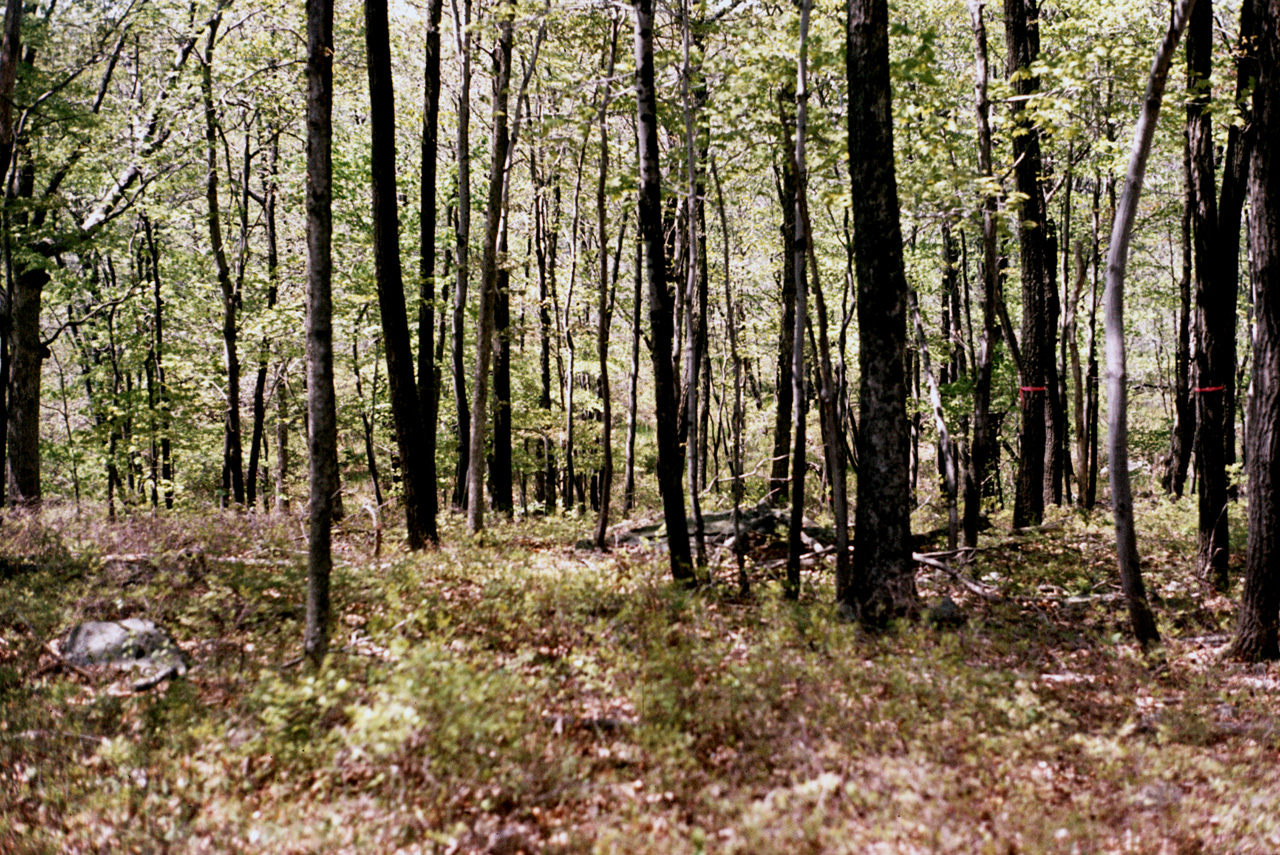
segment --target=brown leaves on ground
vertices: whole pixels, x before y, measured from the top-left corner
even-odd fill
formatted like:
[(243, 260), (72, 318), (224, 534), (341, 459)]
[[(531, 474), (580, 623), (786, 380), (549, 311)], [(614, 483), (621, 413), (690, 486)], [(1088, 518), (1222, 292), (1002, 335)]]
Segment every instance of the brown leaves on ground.
[[(581, 534), (562, 521), (530, 522), (489, 533), (489, 545), (449, 545), (421, 555), (372, 559), (361, 531), (342, 539), (334, 582), (334, 656), (321, 674), (298, 667), (303, 572), (296, 526), (248, 516), (218, 518), (144, 522), (0, 531), (0, 554), (13, 570), (0, 592), (0, 852), (520, 853), (1069, 852), (1203, 853), (1280, 851), (1280, 671), (1220, 660), (1231, 622), (1230, 601), (1201, 594), (1176, 533), (1144, 543), (1148, 578), (1166, 641), (1166, 667), (1152, 671), (1129, 641), (1103, 525), (1068, 522), (1058, 530), (1022, 536), (993, 535), (964, 571), (996, 595), (980, 599), (946, 573), (922, 568), (917, 584), (928, 603), (950, 595), (969, 616), (954, 632), (907, 624), (873, 637), (834, 615), (829, 566), (810, 571), (801, 604), (786, 603), (757, 565), (754, 600), (736, 599), (733, 567), (717, 569), (724, 583), (693, 593), (669, 587), (661, 558), (644, 552), (584, 553), (568, 548)], [(166, 625), (200, 664), (187, 678), (141, 695), (121, 690), (107, 675), (60, 668), (45, 645), (78, 619), (136, 616)], [(446, 545), (466, 541), (446, 529)]]

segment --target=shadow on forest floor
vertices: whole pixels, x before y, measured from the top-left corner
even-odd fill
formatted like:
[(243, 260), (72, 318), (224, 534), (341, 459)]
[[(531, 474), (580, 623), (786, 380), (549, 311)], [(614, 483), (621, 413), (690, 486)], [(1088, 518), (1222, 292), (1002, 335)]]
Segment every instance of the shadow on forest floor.
[[(553, 519), (498, 525), (478, 544), (445, 519), (443, 548), (372, 558), (371, 534), (353, 526), (340, 535), (334, 577), (334, 655), (319, 674), (293, 665), (301, 648), (304, 557), (298, 520), (222, 514), (122, 521), (7, 520), (0, 524), (0, 850), (7, 853), (152, 852), (498, 853), (1089, 852), (1280, 852), (1280, 669), (1220, 661), (1234, 613), (1230, 599), (1204, 595), (1191, 574), (1192, 508), (1165, 503), (1142, 517), (1144, 567), (1166, 643), (1168, 667), (1151, 672), (1130, 641), (1111, 556), (1109, 520), (1064, 515), (1040, 533), (1012, 536), (997, 523), (963, 573), (986, 597), (942, 570), (921, 567), (917, 585), (926, 604), (953, 597), (969, 618), (955, 631), (908, 623), (876, 637), (836, 618), (829, 562), (806, 569), (801, 603), (783, 601), (767, 554), (752, 563), (753, 597), (740, 600), (727, 554), (711, 571), (719, 583), (690, 594), (668, 584), (662, 556), (637, 546), (601, 554), (573, 549), (589, 521)], [(197, 663), (187, 677), (139, 694), (115, 674), (61, 666), (49, 648), (77, 621), (145, 617), (167, 628)]]

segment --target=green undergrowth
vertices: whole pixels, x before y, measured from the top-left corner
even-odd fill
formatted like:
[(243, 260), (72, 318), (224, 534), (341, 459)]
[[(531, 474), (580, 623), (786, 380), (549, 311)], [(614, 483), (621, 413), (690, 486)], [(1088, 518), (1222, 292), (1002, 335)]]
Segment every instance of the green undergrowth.
[[(378, 853), (908, 853), (1266, 853), (1280, 851), (1279, 670), (1224, 662), (1218, 654), (1233, 621), (1231, 600), (1204, 594), (1191, 574), (1192, 520), (1189, 506), (1152, 500), (1142, 520), (1144, 567), (1166, 641), (1164, 666), (1152, 669), (1130, 643), (1112, 561), (1109, 518), (1062, 512), (1037, 532), (1014, 536), (997, 523), (960, 583), (948, 573), (920, 573), (924, 606), (950, 595), (969, 616), (956, 631), (907, 622), (874, 636), (836, 617), (829, 566), (810, 569), (800, 603), (784, 601), (773, 569), (754, 567), (752, 597), (739, 598), (732, 568), (716, 567), (718, 582), (693, 592), (671, 586), (661, 556), (639, 551), (591, 552), (572, 549), (589, 523), (560, 519), (497, 524), (477, 542), (447, 518), (443, 547), (413, 556), (391, 549), (375, 557), (373, 534), (352, 520), (338, 537), (332, 655), (318, 672), (300, 662), (306, 547), (297, 521), (225, 515), (166, 519), (5, 521), (0, 527), (0, 851), (7, 853), (155, 852)], [(60, 667), (48, 648), (78, 620), (147, 617), (169, 628), (199, 664), (186, 678), (137, 694), (118, 675)]]

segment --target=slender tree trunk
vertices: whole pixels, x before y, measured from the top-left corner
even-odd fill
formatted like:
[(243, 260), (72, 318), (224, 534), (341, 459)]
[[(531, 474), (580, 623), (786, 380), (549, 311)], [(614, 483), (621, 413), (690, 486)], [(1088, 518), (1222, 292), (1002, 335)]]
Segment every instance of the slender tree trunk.
[(804, 481), (806, 466), (806, 409), (804, 348), (807, 319), (807, 257), (809, 237), (804, 211), (804, 202), (807, 192), (806, 146), (808, 102), (808, 49), (809, 23), (812, 0), (804, 0), (801, 10), (797, 74), (795, 147), (793, 160), (796, 180), (794, 220), (793, 265), (795, 288), (795, 314), (792, 343), (792, 418), (791, 511), (789, 521), (787, 574), (784, 588), (788, 599), (799, 598), (804, 504)]
[(737, 563), (739, 594), (743, 598), (750, 594), (750, 585), (745, 566), (746, 544), (741, 532), (740, 509), (743, 498), (743, 471), (742, 434), (744, 417), (742, 380), (743, 368), (738, 342), (738, 312), (733, 299), (730, 259), (730, 234), (721, 184), (713, 155), (709, 162), (711, 174), (715, 186), (723, 246), (723, 256), (726, 322), (734, 371), (734, 399), (732, 420), (733, 446), (730, 463), (733, 482), (732, 491), (732, 502), (733, 552)]
[(636, 503), (635, 470), (635, 451), (637, 419), (638, 385), (640, 366), (640, 350), (641, 320), (643, 304), (644, 264), (644, 245), (639, 232), (637, 236), (632, 307), (631, 346), (631, 361), (628, 382), (628, 413), (623, 494), (624, 498), (624, 512), (629, 514), (634, 508)]
[(1239, 616), (1230, 655), (1249, 662), (1280, 658), (1278, 631), (1280, 623), (1280, 162), (1274, 142), (1280, 138), (1280, 0), (1246, 0), (1246, 6), (1253, 6), (1249, 30), (1241, 32), (1256, 33), (1258, 77), (1253, 96), (1254, 143), (1249, 162), (1249, 237), (1255, 298), (1256, 335), (1253, 348), (1252, 386), (1249, 401), (1246, 462), (1249, 494), (1249, 537)]
[(332, 0), (307, 0), (308, 61), (307, 66), (307, 205), (308, 289), (307, 338), (310, 483), (307, 605), (304, 652), (318, 667), (327, 652), (330, 615), (329, 578), (332, 564), (330, 535), (333, 497), (339, 488), (336, 464), (336, 410), (333, 381), (331, 273), (331, 123), (333, 46), (332, 23), (333, 13)]
[(403, 476), (403, 503), (405, 508), (407, 544), (414, 551), (427, 544), (425, 494), (435, 488), (424, 481), (424, 453), (420, 439), (421, 419), (414, 373), (414, 362), (408, 327), (400, 253), (396, 182), (395, 116), (387, 0), (365, 0), (365, 16), (367, 58), (370, 98), (371, 172), (374, 260), (387, 370), (388, 390)]
[(498, 286), (498, 242), (502, 216), (503, 188), (509, 141), (507, 115), (509, 97), (514, 5), (508, 0), (507, 8), (499, 13), (499, 39), (495, 55), (495, 94), (493, 106), (492, 149), (486, 217), (485, 239), (482, 258), (480, 308), (476, 337), (476, 363), (471, 406), (472, 417), (468, 477), (468, 531), (474, 534), (484, 529), (484, 479), (489, 373), (493, 342), (495, 305)]
[(1026, 109), (1026, 99), (1039, 90), (1039, 80), (1029, 72), (1039, 53), (1038, 0), (1004, 0), (1008, 71), (1016, 97), (1011, 106), (1011, 120), (1016, 127), (1013, 136), (1014, 173), (1017, 192), (1024, 197), (1019, 213), (1019, 239), (1023, 310), (1020, 349), (1020, 395), (1021, 427), (1013, 525), (1018, 528), (1039, 524), (1043, 518), (1046, 435), (1046, 405), (1047, 395), (1046, 358), (1047, 346), (1046, 323), (1046, 261), (1051, 267), (1055, 261), (1046, 251), (1047, 220), (1040, 181), (1042, 166), (1039, 132)]
[(779, 196), (782, 215), (782, 261), (781, 294), (782, 312), (780, 324), (775, 392), (776, 409), (769, 495), (775, 503), (783, 504), (787, 491), (789, 461), (791, 450), (791, 428), (793, 417), (793, 398), (791, 373), (795, 320), (795, 291), (794, 250), (796, 181), (793, 138), (795, 93), (785, 88), (778, 95), (780, 126), (780, 148), (783, 153)]
[(436, 455), (438, 433), (439, 371), (434, 355), (436, 283), (435, 271), (437, 208), (436, 176), (437, 172), (439, 103), (441, 80), (441, 49), (440, 28), (442, 13), (442, 0), (431, 0), (428, 12), (429, 17), (424, 66), (424, 106), (422, 132), (420, 177), (419, 286), (417, 376), (419, 404), (422, 416), (423, 467), (422, 528), (424, 536), (429, 542), (438, 543), (438, 483)]
[(946, 424), (938, 381), (933, 371), (923, 319), (920, 313), (917, 296), (913, 289), (909, 289), (907, 297), (914, 324), (922, 371), (925, 377), (939, 440), (940, 465), (942, 470), (948, 510), (948, 549), (952, 550), (956, 548), (959, 523), (957, 504), (957, 470), (950, 433)]
[(275, 443), (276, 451), (274, 485), (275, 489), (275, 513), (280, 514), (288, 514), (291, 504), (288, 484), (290, 461), (288, 438), (289, 417), (288, 402), (288, 388), (286, 370), (287, 363), (281, 366), (275, 382), (275, 388), (273, 392), (276, 408), (275, 431)]
[[(973, 435), (969, 457), (969, 466), (965, 483), (964, 544), (976, 548), (981, 515), (983, 484), (988, 476), (993, 440), (990, 429), (990, 398), (994, 347), (998, 333), (996, 310), (998, 283), (997, 237), (997, 202), (994, 193), (984, 195), (982, 206), (982, 331), (975, 368)], [(987, 94), (988, 66), (987, 40), (982, 0), (969, 0), (969, 11), (975, 39), (975, 110), (977, 117), (980, 174), (988, 178), (993, 177), (990, 123), (990, 105)]]
[(601, 142), (599, 176), (597, 187), (597, 210), (600, 276), (597, 312), (597, 347), (602, 414), (600, 489), (598, 516), (594, 536), (595, 546), (600, 549), (605, 548), (605, 537), (609, 521), (613, 475), (612, 434), (612, 408), (610, 383), (608, 369), (608, 353), (610, 318), (606, 191), (609, 165), (608, 130), (608, 108), (610, 101), (610, 82), (614, 73), (620, 22), (616, 17), (612, 20), (604, 87), (598, 118)]
[[(0, 176), (8, 177), (16, 139), (13, 118), (13, 98), (21, 49), (21, 37), (23, 6), (22, 0), (8, 0), (6, 4), (3, 35), (0, 45)], [(0, 307), (0, 508), (5, 503), (9, 413), (9, 394), (11, 359), (11, 337), (14, 331), (14, 291), (12, 274), (6, 271), (3, 303)], [(0, 215), (3, 227), (3, 250), (5, 259), (11, 259), (14, 244), (11, 226), (6, 180), (0, 190)], [(36, 476), (37, 496), (39, 479), (37, 470)]]
[(640, 196), (637, 222), (644, 244), (645, 267), (649, 293), (649, 310), (656, 409), (659, 488), (663, 502), (672, 574), (677, 582), (688, 584), (695, 580), (689, 542), (679, 462), (680, 458), (675, 422), (676, 404), (676, 380), (671, 356), (674, 333), (673, 300), (667, 286), (664, 253), (658, 123), (653, 51), (654, 31), (653, 0), (636, 0), (635, 44), (638, 153), (640, 172)]
[(237, 317), (240, 304), (240, 295), (231, 276), (223, 241), (218, 190), (218, 119), (212, 92), (212, 60), (217, 31), (221, 18), (221, 13), (215, 15), (207, 34), (201, 71), (201, 88), (205, 117), (207, 222), (213, 259), (222, 297), (222, 332), (226, 381), (224, 423), (224, 450), (221, 503), (224, 508), (228, 502), (243, 506), (245, 499), (244, 476), (242, 458), (240, 403), (240, 379), (241, 371), (238, 349)]
[(1105, 305), (1107, 372), (1109, 410), (1108, 425), (1109, 465), (1113, 510), (1115, 522), (1117, 563), (1135, 637), (1142, 648), (1147, 650), (1160, 644), (1160, 637), (1147, 600), (1137, 549), (1128, 461), (1127, 380), (1124, 328), (1124, 279), (1137, 207), (1169, 69), (1175, 49), (1196, 0), (1182, 0), (1172, 12), (1170, 24), (1154, 59), (1134, 137), (1124, 188), (1113, 225), (1108, 253)]
[(471, 205), (470, 160), (470, 101), (472, 36), (470, 32), (471, 0), (463, 0), (461, 15), (456, 0), (452, 0), (460, 70), (457, 111), (458, 203), (456, 229), (456, 283), (453, 297), (451, 357), (455, 407), (457, 418), (457, 460), (452, 505), (466, 509), (468, 497), (467, 476), (469, 468), (471, 417), (466, 388), (465, 353), (465, 318), (470, 267), (469, 259)]
[[(257, 375), (255, 379), (253, 398), (253, 419), (246, 496), (250, 508), (254, 505), (260, 452), (265, 441), (264, 431), (266, 411), (265, 394), (270, 343), (265, 334), (261, 341)], [(264, 196), (264, 211), (267, 236), (267, 266), (268, 282), (267, 305), (268, 312), (274, 309), (278, 298), (278, 252), (276, 226), (276, 178), (278, 170), (278, 147), (279, 133), (272, 127), (271, 151), (268, 180)], [(248, 184), (246, 176), (242, 202), (247, 220)], [(246, 146), (245, 172), (247, 177), (248, 163)]]
[(855, 545), (857, 572), (846, 600), (857, 617), (868, 626), (882, 626), (895, 616), (914, 613), (917, 599), (910, 545), (910, 496), (905, 378), (902, 357), (906, 344), (906, 284), (893, 147), (889, 65), (887, 0), (849, 0), (846, 48), (846, 73), (850, 95), (848, 118), (849, 152), (858, 297), (861, 379)]
[(1181, 220), (1181, 274), (1179, 280), (1178, 340), (1175, 361), (1175, 422), (1171, 435), (1171, 444), (1167, 466), (1162, 478), (1162, 488), (1180, 498), (1183, 494), (1195, 436), (1195, 402), (1191, 399), (1190, 366), (1190, 348), (1192, 255), (1191, 226), (1193, 207), (1193, 194), (1191, 183), (1190, 147), (1184, 143), (1184, 179), (1185, 189), (1183, 210)]

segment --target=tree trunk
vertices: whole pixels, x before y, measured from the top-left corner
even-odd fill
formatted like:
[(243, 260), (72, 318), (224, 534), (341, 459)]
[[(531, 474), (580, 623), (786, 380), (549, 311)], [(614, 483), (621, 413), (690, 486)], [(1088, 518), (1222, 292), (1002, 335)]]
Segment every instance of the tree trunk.
[(623, 494), (624, 498), (624, 512), (629, 514), (636, 505), (635, 476), (635, 444), (636, 440), (638, 385), (640, 366), (640, 344), (644, 275), (644, 243), (637, 234), (632, 310), (631, 345), (631, 362), (628, 383), (628, 413)]
[(695, 578), (690, 550), (680, 469), (680, 454), (674, 416), (677, 404), (675, 371), (672, 362), (672, 345), (674, 334), (673, 300), (667, 286), (664, 251), (658, 123), (653, 50), (654, 18), (653, 0), (636, 0), (635, 44), (638, 153), (640, 172), (640, 192), (638, 226), (644, 245), (644, 255), (649, 294), (649, 310), (654, 376), (659, 486), (664, 508), (672, 575), (678, 583), (691, 584)]
[(1019, 243), (1023, 308), (1020, 350), (1020, 395), (1021, 426), (1013, 524), (1015, 529), (1038, 524), (1043, 520), (1045, 464), (1047, 379), (1045, 366), (1047, 349), (1046, 264), (1055, 264), (1046, 251), (1047, 221), (1040, 181), (1042, 169), (1040, 133), (1026, 110), (1026, 99), (1039, 90), (1039, 80), (1029, 72), (1039, 53), (1038, 0), (1004, 0), (1008, 71), (1016, 98), (1010, 108), (1013, 126), (1013, 150), (1016, 191), (1024, 198), (1019, 213)]
[(307, 339), (310, 484), (307, 606), (304, 651), (317, 667), (327, 652), (330, 615), (329, 578), (332, 564), (330, 534), (333, 496), (339, 488), (336, 461), (336, 409), (333, 382), (331, 266), (331, 124), (333, 47), (332, 24), (333, 13), (332, 0), (307, 0), (308, 61), (307, 66), (307, 210), (308, 286)]
[(769, 490), (768, 496), (777, 504), (785, 502), (790, 457), (793, 398), (791, 373), (795, 320), (795, 281), (794, 258), (796, 180), (792, 131), (794, 127), (794, 90), (783, 89), (778, 95), (780, 126), (780, 150), (786, 153), (782, 160), (781, 178), (778, 188), (782, 219), (782, 260), (781, 293), (782, 314), (780, 321), (775, 393), (776, 408)]
[(1187, 35), (1187, 67), (1189, 98), (1187, 105), (1186, 131), (1190, 149), (1194, 270), (1197, 334), (1196, 369), (1196, 459), (1198, 470), (1198, 529), (1197, 572), (1204, 583), (1223, 593), (1228, 585), (1229, 533), (1227, 515), (1227, 484), (1225, 451), (1227, 407), (1235, 370), (1233, 333), (1236, 293), (1224, 291), (1219, 272), (1213, 140), (1209, 104), (1213, 24), (1211, 0), (1200, 0), (1191, 14)]
[(498, 286), (498, 242), (502, 216), (503, 187), (509, 140), (507, 116), (513, 31), (511, 16), (514, 10), (509, 4), (507, 9), (499, 13), (499, 39), (495, 55), (495, 92), (493, 106), (492, 148), (486, 216), (486, 227), (482, 259), (480, 307), (476, 336), (476, 361), (471, 408), (472, 417), (469, 456), (468, 485), (468, 531), (474, 534), (484, 529), (484, 479), (489, 373), (493, 342), (495, 305)]
[[(966, 476), (963, 527), (966, 547), (976, 547), (980, 523), (983, 491), (982, 486), (989, 475), (993, 437), (990, 428), (990, 398), (994, 347), (998, 334), (996, 311), (998, 279), (997, 240), (997, 201), (993, 192), (984, 196), (982, 206), (982, 332), (976, 359), (974, 385), (973, 433)], [(975, 39), (975, 64), (974, 81), (979, 151), (979, 172), (988, 179), (993, 177), (990, 123), (990, 105), (987, 94), (988, 66), (987, 37), (983, 16), (983, 0), (969, 0), (969, 11)]]
[(1179, 498), (1183, 495), (1195, 434), (1195, 406), (1190, 393), (1190, 341), (1192, 256), (1191, 227), (1193, 204), (1189, 145), (1184, 143), (1184, 179), (1185, 189), (1183, 210), (1181, 220), (1181, 274), (1179, 280), (1178, 342), (1175, 358), (1175, 423), (1172, 431), (1169, 456), (1162, 480), (1162, 488)]
[(422, 528), (424, 536), (429, 542), (438, 543), (438, 494), (436, 456), (438, 429), (439, 375), (434, 353), (436, 282), (435, 271), (437, 208), (436, 186), (441, 59), (440, 27), (442, 14), (442, 0), (431, 0), (428, 12), (429, 17), (424, 66), (424, 107), (422, 133), (420, 175), (420, 220), (419, 243), (420, 258), (419, 283), (417, 376), (419, 405), (422, 416), (423, 467)]
[(1249, 532), (1245, 572), (1235, 638), (1230, 655), (1249, 662), (1280, 658), (1277, 634), (1280, 621), (1280, 164), (1275, 143), (1280, 137), (1280, 0), (1247, 0), (1245, 5), (1254, 7), (1248, 33), (1256, 33), (1258, 79), (1253, 94), (1254, 143), (1249, 161), (1249, 241), (1255, 297), (1256, 336), (1254, 340), (1252, 383), (1249, 401), (1246, 462), (1249, 499), (1248, 512)]
[(875, 627), (915, 611), (917, 598), (910, 545), (910, 494), (905, 380), (903, 359), (906, 343), (906, 286), (894, 158), (890, 91), (887, 0), (849, 0), (845, 72), (849, 87), (848, 136), (858, 297), (860, 384), (858, 451), (859, 462), (854, 547), (858, 572), (845, 600), (862, 623)]
[(804, 348), (807, 319), (807, 254), (809, 237), (803, 204), (807, 193), (807, 164), (806, 157), (808, 98), (808, 48), (809, 24), (812, 0), (804, 0), (801, 9), (797, 74), (795, 142), (793, 161), (796, 180), (793, 219), (794, 231), (792, 268), (795, 286), (795, 312), (791, 353), (792, 413), (791, 506), (789, 519), (787, 572), (784, 588), (787, 599), (799, 599), (801, 556), (803, 549), (801, 537), (804, 511), (804, 480), (806, 472), (806, 409)]
[(220, 504), (225, 508), (229, 502), (243, 506), (245, 495), (241, 433), (240, 402), (241, 367), (238, 352), (237, 316), (240, 305), (240, 295), (231, 276), (223, 241), (218, 190), (218, 119), (212, 95), (212, 57), (221, 13), (215, 15), (207, 35), (201, 72), (201, 89), (205, 117), (207, 222), (213, 259), (222, 297), (222, 332), (226, 381), (224, 421), (224, 450)]
[[(264, 431), (266, 410), (265, 403), (265, 393), (270, 343), (265, 335), (261, 341), (257, 375), (255, 379), (253, 398), (253, 418), (246, 498), (250, 508), (254, 505), (258, 475), (259, 455), (265, 440)], [(267, 266), (268, 282), (267, 311), (274, 309), (278, 298), (278, 253), (276, 227), (276, 179), (278, 168), (278, 146), (279, 134), (273, 127), (268, 180), (264, 195), (263, 203), (267, 236)], [(247, 220), (248, 186), (248, 150), (246, 145), (245, 178), (242, 202)]]
[(613, 476), (611, 391), (608, 369), (608, 352), (610, 317), (606, 192), (609, 165), (608, 152), (608, 108), (610, 100), (610, 82), (614, 73), (620, 22), (614, 17), (611, 26), (604, 87), (598, 116), (601, 144), (599, 174), (597, 189), (597, 210), (600, 276), (597, 312), (597, 351), (600, 375), (599, 379), (602, 409), (602, 457), (599, 481), (600, 489), (598, 516), (593, 540), (597, 548), (605, 549), (605, 537), (609, 519)]
[(1108, 416), (1109, 469), (1116, 536), (1116, 556), (1123, 589), (1135, 638), (1145, 651), (1160, 645), (1160, 637), (1147, 600), (1137, 549), (1129, 471), (1127, 408), (1127, 380), (1124, 323), (1124, 282), (1130, 243), (1145, 172), (1172, 56), (1196, 0), (1182, 0), (1172, 12), (1170, 24), (1154, 59), (1134, 137), (1123, 191), (1113, 224), (1108, 252), (1105, 303), (1106, 348), (1109, 411)]
[(457, 457), (452, 504), (457, 508), (466, 509), (468, 498), (467, 474), (469, 470), (471, 416), (466, 389), (465, 350), (465, 319), (468, 285), (471, 206), (470, 151), (469, 133), (472, 36), (470, 30), (471, 0), (463, 0), (460, 14), (458, 4), (454, 3), (455, 29), (460, 67), (459, 90), (457, 108), (458, 207), (456, 229), (456, 280), (452, 306), (451, 355), (454, 398), (457, 420)]
[(420, 440), (421, 418), (414, 373), (414, 362), (408, 327), (401, 263), (397, 206), (394, 94), (391, 72), (390, 38), (386, 0), (365, 0), (366, 41), (370, 99), (371, 174), (374, 262), (386, 360), (389, 397), (402, 470), (407, 543), (411, 551), (423, 548), (428, 543), (424, 495), (434, 487), (425, 482), (423, 445)]

